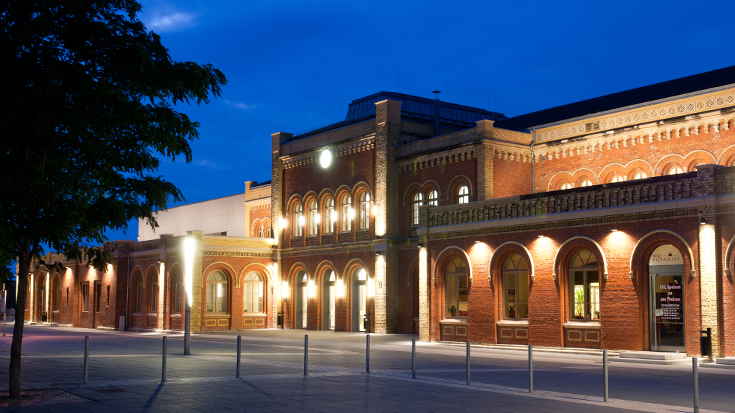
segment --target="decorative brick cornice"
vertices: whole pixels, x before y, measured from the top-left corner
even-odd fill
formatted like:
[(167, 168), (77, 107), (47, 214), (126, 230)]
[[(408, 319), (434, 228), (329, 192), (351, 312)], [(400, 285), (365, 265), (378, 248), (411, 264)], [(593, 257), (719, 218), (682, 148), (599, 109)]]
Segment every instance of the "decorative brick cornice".
[(371, 119), (355, 125), (348, 126), (329, 132), (304, 138), (282, 145), (281, 150), (281, 155), (288, 155), (301, 152), (361, 136), (375, 132), (375, 121)]
[(453, 133), (419, 141), (397, 147), (397, 154), (398, 158), (429, 151), (473, 141), (479, 138), (479, 134), (476, 128), (465, 130)]
[[(374, 149), (374, 134), (363, 138), (354, 140), (331, 148), (335, 157), (345, 156), (350, 154), (362, 152)], [(319, 152), (312, 151), (307, 153), (291, 157), (283, 158), (283, 168), (287, 169), (295, 167), (314, 163), (318, 161)]]

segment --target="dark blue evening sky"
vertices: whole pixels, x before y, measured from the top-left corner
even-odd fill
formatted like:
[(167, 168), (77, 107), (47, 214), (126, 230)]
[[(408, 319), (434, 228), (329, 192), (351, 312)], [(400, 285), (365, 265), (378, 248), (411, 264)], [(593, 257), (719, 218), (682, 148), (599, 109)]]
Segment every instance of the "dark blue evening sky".
[[(142, 22), (159, 34), (175, 60), (211, 63), (224, 72), (229, 81), (220, 98), (200, 107), (182, 105), (179, 109), (201, 123), (201, 139), (193, 143), (193, 163), (165, 162), (158, 172), (181, 189), (189, 203), (243, 192), (245, 180), (270, 180), (270, 133), (281, 131), (293, 133), (343, 120), (350, 101), (385, 89), (432, 98), (431, 90), (442, 90), (441, 99), (500, 112), (512, 116), (614, 92), (734, 65), (732, 23), (735, 7), (734, 1), (621, 1), (611, 2), (519, 1), (497, 2), (432, 1), (400, 2), (354, 2), (203, 1), (143, 1)], [(109, 239), (136, 239), (136, 223), (126, 232), (108, 232)]]

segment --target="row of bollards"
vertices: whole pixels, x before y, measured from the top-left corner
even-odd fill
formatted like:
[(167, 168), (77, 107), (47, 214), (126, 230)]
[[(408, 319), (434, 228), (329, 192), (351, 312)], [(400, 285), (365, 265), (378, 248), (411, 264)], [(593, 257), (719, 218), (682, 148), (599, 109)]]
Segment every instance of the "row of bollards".
[[(693, 380), (694, 394), (694, 412), (699, 413), (698, 361), (697, 357), (692, 357)], [(603, 350), (603, 398), (604, 402), (609, 402), (608, 359), (607, 350)], [(89, 336), (85, 336), (84, 353), (83, 378), (83, 383), (88, 385), (89, 357)], [(529, 393), (533, 393), (534, 389), (533, 382), (533, 349), (532, 345), (528, 345), (528, 368), (529, 376), (528, 389)], [(471, 344), (468, 340), (466, 343), (466, 384), (471, 386)], [(166, 382), (167, 337), (163, 335), (162, 344), (162, 382)], [(237, 342), (236, 371), (236, 378), (240, 378), (241, 374), (241, 335), (237, 335)], [(411, 368), (412, 374), (412, 378), (416, 379), (416, 339), (415, 336), (412, 340)], [(308, 335), (304, 335), (304, 376), (308, 376)], [(370, 334), (366, 334), (366, 373), (370, 373)]]

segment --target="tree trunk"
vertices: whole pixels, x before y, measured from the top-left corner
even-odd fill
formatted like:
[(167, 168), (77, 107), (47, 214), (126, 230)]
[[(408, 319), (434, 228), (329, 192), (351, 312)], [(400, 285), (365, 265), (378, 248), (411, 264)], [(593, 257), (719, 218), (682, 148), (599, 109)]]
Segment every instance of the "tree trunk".
[(10, 357), (9, 378), (9, 398), (20, 398), (21, 394), (20, 380), (21, 366), (21, 351), (27, 290), (28, 280), (28, 276), (31, 258), (30, 253), (30, 245), (25, 244), (20, 252), (18, 259), (17, 291), (16, 309)]

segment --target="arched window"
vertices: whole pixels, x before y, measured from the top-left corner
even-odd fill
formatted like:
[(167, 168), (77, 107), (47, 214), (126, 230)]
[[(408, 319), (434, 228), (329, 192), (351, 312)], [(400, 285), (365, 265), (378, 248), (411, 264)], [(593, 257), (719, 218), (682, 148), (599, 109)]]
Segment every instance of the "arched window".
[(309, 235), (312, 236), (317, 235), (317, 231), (319, 220), (319, 216), (317, 210), (317, 205), (316, 200), (312, 200), (309, 205)]
[(134, 313), (141, 313), (143, 308), (142, 304), (143, 298), (143, 275), (139, 274), (136, 279), (135, 286), (135, 292)]
[(468, 186), (464, 185), (461, 185), (458, 190), (457, 197), (457, 202), (458, 204), (462, 204), (469, 203), (469, 191)]
[(341, 232), (351, 231), (351, 223), (354, 216), (354, 212), (351, 207), (351, 198), (349, 195), (345, 195), (342, 200), (342, 225)]
[(271, 226), (270, 221), (266, 224), (265, 229), (265, 237), (272, 238), (273, 238), (272, 234), (271, 233)]
[(672, 175), (681, 174), (683, 173), (683, 169), (681, 167), (677, 166), (673, 166), (668, 170), (667, 175)]
[(428, 205), (433, 206), (438, 206), (438, 192), (435, 190), (431, 190), (428, 194)]
[(639, 172), (636, 172), (633, 178), (635, 180), (648, 178), (647, 174), (646, 173), (642, 171), (637, 171)]
[(227, 277), (222, 271), (213, 271), (207, 278), (207, 294), (206, 313), (227, 313), (227, 295), (228, 293), (227, 289), (228, 285)]
[(261, 224), (258, 228), (258, 235), (260, 238), (264, 238), (265, 236), (265, 231), (263, 226)]
[(305, 220), (303, 214), (303, 209), (302, 205), (299, 201), (295, 206), (294, 212), (293, 227), (294, 228), (293, 232), (294, 232), (293, 236), (298, 237), (303, 236), (303, 226)]
[(571, 183), (566, 182), (561, 186), (560, 190), (572, 189), (571, 188), (573, 187)]
[(505, 306), (504, 310), (505, 318), (511, 319), (515, 318), (519, 319), (528, 318), (528, 268), (526, 260), (520, 254), (513, 254), (505, 260), (502, 273), (503, 277), (503, 288), (505, 300)]
[(337, 215), (335, 209), (334, 199), (332, 197), (328, 197), (325, 203), (325, 233), (328, 234), (334, 233), (334, 225), (337, 219)]
[(149, 313), (158, 313), (158, 275), (154, 273), (151, 277), (151, 281), (149, 287), (150, 288), (149, 295), (150, 299), (149, 300)]
[(455, 257), (445, 266), (446, 294), (446, 317), (467, 316), (468, 289), (468, 270), (466, 264), (462, 259)]
[(412, 210), (412, 225), (419, 225), (419, 207), (423, 205), (423, 195), (421, 192), (417, 192), (413, 197)]
[(323, 294), (323, 322), (324, 330), (335, 330), (335, 325), (336, 315), (335, 310), (337, 290), (335, 273), (330, 269), (325, 272), (323, 279), (324, 279)]
[(623, 176), (617, 173), (615, 173), (611, 179), (610, 181), (611, 183), (622, 182), (625, 180)]
[(360, 196), (360, 210), (359, 225), (359, 229), (364, 230), (369, 228), (370, 210), (370, 195), (366, 192), (362, 192)]
[(248, 273), (243, 280), (244, 312), (249, 313), (263, 313), (263, 277), (258, 273), (253, 271)]
[(600, 305), (599, 298), (600, 285), (598, 261), (594, 254), (587, 250), (583, 250), (574, 255), (569, 266), (569, 277), (570, 309), (571, 314), (574, 319), (594, 320), (599, 318)]
[(305, 329), (307, 326), (308, 293), (308, 277), (306, 272), (302, 271), (297, 275), (298, 287), (297, 292), (299, 296), (297, 301), (296, 324), (297, 328)]
[(579, 187), (586, 187), (591, 186), (593, 185), (592, 181), (588, 179), (584, 179), (579, 185)]
[(173, 279), (173, 295), (172, 299), (173, 307), (173, 313), (182, 313), (184, 310), (184, 294), (183, 277), (181, 272), (177, 272)]

